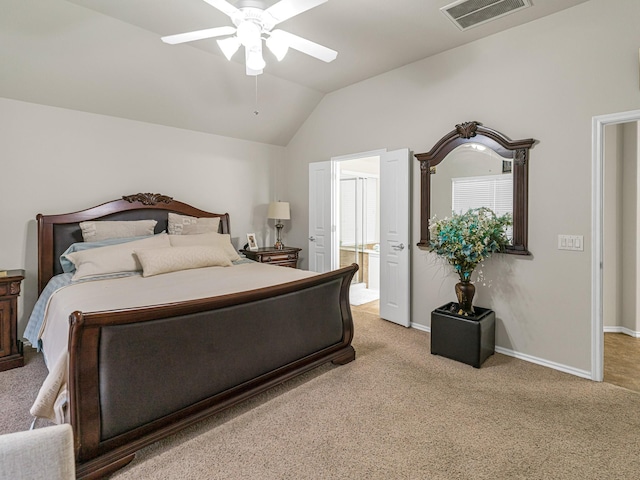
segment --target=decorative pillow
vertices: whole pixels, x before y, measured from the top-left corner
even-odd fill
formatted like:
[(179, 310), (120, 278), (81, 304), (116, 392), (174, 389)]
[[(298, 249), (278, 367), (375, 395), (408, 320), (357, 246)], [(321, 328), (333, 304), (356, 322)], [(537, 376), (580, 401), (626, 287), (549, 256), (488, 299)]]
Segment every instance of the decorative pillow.
[(220, 220), (219, 217), (212, 218), (202, 217), (194, 217), (172, 213), (168, 213), (168, 233), (171, 235), (184, 235), (201, 234), (211, 232), (218, 232)]
[(76, 252), (96, 248), (134, 241), (147, 238), (149, 236), (139, 236), (141, 237), (121, 238), (116, 238), (93, 242), (81, 242), (73, 243), (60, 257), (60, 263), (64, 273), (70, 273), (75, 272), (75, 265), (70, 260), (66, 258), (66, 255)]
[(142, 268), (134, 252), (135, 250), (149, 248), (161, 248), (170, 246), (168, 235), (163, 233), (144, 239), (108, 246), (81, 251), (65, 255), (65, 258), (72, 262), (75, 266), (76, 271), (72, 278), (72, 281), (90, 278), (97, 278), (115, 273), (140, 271)]
[(144, 277), (183, 270), (215, 266), (232, 266), (231, 262), (223, 252), (210, 246), (185, 246), (183, 247), (153, 248), (153, 249), (136, 250), (135, 253), (142, 267)]
[(154, 229), (157, 223), (157, 220), (141, 220), (137, 221), (92, 221), (80, 222), (80, 227), (82, 231), (83, 240), (86, 242), (92, 242), (116, 238), (125, 238), (141, 236), (149, 236), (154, 235)]
[(212, 232), (196, 235), (169, 235), (170, 242), (173, 247), (190, 246), (203, 246), (216, 247), (225, 253), (230, 261), (235, 261), (241, 258), (231, 243), (231, 238), (229, 234), (221, 234)]

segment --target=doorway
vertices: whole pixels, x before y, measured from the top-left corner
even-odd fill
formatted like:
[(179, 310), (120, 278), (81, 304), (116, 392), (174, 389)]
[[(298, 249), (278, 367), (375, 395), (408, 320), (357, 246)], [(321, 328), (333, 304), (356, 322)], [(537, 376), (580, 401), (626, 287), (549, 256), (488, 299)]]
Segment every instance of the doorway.
[[(605, 328), (604, 318), (605, 302), (610, 300), (604, 296), (605, 228), (605, 209), (611, 205), (605, 204), (605, 161), (606, 157), (605, 132), (608, 126), (640, 121), (640, 110), (632, 111), (594, 117), (592, 124), (592, 176), (593, 180), (592, 189), (592, 333), (591, 379), (597, 381), (603, 381), (604, 375), (604, 343)], [(639, 258), (636, 244), (634, 259), (636, 265)], [(637, 183), (636, 184), (636, 198), (638, 198)], [(640, 311), (640, 309), (636, 303), (636, 311)]]
[[(350, 291), (350, 301), (352, 305), (369, 304), (378, 300), (380, 295), (380, 257), (379, 253), (380, 241), (380, 187), (379, 182), (380, 156), (369, 156), (361, 158), (341, 161), (337, 164), (338, 176), (338, 184), (334, 190), (336, 196), (337, 214), (339, 267), (357, 263), (360, 267), (353, 279)], [(379, 306), (374, 302), (370, 307), (379, 312)]]
[(640, 226), (640, 199), (638, 186), (640, 177), (640, 123), (636, 121), (607, 125), (604, 130), (603, 249), (603, 321), (604, 343), (603, 381), (640, 392), (640, 304), (637, 294), (640, 286), (640, 245), (637, 239)]
[[(340, 227), (339, 217), (340, 187), (339, 167), (341, 162), (371, 157), (379, 157), (380, 170), (379, 177), (379, 223), (379, 264), (379, 303), (378, 314), (382, 318), (406, 327), (411, 326), (411, 257), (410, 240), (411, 236), (410, 209), (411, 190), (410, 171), (410, 153), (408, 148), (390, 151), (382, 150), (332, 158), (330, 161), (309, 163), (309, 270), (322, 273), (339, 267)], [(366, 245), (371, 247), (371, 254), (376, 253), (375, 243)]]

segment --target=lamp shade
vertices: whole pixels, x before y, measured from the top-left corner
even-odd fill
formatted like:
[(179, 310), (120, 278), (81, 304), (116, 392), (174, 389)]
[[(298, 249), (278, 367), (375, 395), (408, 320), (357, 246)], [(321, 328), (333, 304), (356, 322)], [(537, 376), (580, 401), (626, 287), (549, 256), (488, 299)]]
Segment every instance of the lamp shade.
[(286, 220), (290, 220), (290, 211), (289, 202), (270, 202), (268, 209), (268, 213), (267, 217), (271, 219)]

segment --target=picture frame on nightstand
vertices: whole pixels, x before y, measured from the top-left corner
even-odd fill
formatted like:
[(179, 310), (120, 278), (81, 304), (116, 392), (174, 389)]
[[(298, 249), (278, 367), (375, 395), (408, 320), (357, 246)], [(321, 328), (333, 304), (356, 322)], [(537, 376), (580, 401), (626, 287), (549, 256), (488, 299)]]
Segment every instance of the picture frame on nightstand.
[(247, 233), (247, 236), (248, 250), (255, 251), (259, 250), (258, 249), (255, 233)]

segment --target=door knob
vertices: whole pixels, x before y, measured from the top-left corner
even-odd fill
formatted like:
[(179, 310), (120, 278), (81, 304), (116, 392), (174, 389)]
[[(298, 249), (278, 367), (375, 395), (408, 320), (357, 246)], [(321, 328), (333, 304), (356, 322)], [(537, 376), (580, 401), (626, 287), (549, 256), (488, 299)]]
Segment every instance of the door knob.
[(316, 239), (312, 236), (310, 236), (309, 239), (309, 241), (314, 242), (315, 242)]
[(391, 247), (395, 250), (400, 251), (404, 249), (405, 247), (403, 243), (398, 244), (400, 245), (394, 245)]

